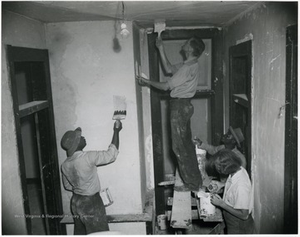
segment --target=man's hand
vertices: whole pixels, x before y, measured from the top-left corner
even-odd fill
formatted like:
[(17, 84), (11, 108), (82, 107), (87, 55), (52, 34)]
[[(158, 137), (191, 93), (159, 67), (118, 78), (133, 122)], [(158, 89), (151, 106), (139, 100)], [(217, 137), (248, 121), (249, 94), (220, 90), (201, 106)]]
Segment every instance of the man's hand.
[(212, 204), (216, 206), (218, 206), (223, 207), (221, 206), (225, 203), (224, 202), (221, 197), (217, 194), (211, 194), (211, 199), (210, 199)]
[(163, 49), (163, 42), (161, 37), (158, 37), (156, 40), (156, 47), (159, 49)]
[(122, 124), (120, 120), (116, 120), (114, 124), (114, 131), (118, 132), (122, 130)]
[(197, 145), (199, 147), (202, 143), (202, 142), (198, 137), (194, 137), (192, 141), (193, 141), (194, 145)]
[(144, 78), (140, 76), (137, 76), (136, 79), (139, 85), (142, 86), (147, 86), (149, 83), (148, 84), (149, 80)]

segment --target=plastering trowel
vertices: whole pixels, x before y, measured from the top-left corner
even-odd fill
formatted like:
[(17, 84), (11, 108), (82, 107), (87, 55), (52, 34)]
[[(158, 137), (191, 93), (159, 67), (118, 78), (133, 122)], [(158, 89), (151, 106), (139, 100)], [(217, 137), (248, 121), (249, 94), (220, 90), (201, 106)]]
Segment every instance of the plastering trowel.
[(157, 20), (156, 22), (155, 20), (154, 27), (154, 32), (157, 32), (158, 34), (158, 38), (159, 38), (163, 30), (164, 32), (166, 25), (166, 24), (164, 20)]

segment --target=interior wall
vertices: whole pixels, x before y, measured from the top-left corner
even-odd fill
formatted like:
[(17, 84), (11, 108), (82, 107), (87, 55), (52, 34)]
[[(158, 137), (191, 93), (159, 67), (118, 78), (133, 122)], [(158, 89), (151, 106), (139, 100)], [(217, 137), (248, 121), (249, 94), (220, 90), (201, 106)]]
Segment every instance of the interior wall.
[[(255, 9), (244, 14), (227, 26), (224, 31), (225, 45), (225, 58), (226, 72), (230, 72), (228, 58), (229, 47), (244, 41), (252, 39), (253, 60), (252, 77), (252, 172), (252, 181), (254, 185), (254, 218), (258, 233), (263, 234), (279, 234), (283, 232), (284, 182), (284, 147), (285, 115), (279, 116), (280, 108), (285, 105), (285, 91), (286, 47), (286, 26), (297, 23), (297, 3), (277, 3), (266, 3), (262, 4)], [(225, 76), (226, 90), (228, 94), (228, 73)], [(229, 126), (229, 111), (226, 109), (227, 127)], [(226, 106), (228, 109), (229, 103), (227, 96)]]
[(23, 235), (27, 233), (25, 218), (24, 213), (23, 200), (19, 170), (19, 165), (17, 145), (15, 130), (15, 124), (13, 112), (12, 95), (11, 95), (9, 74), (6, 56), (6, 52), (4, 46), (7, 44), (14, 46), (37, 48), (43, 49), (46, 47), (45, 42), (45, 36), (44, 25), (41, 23), (6, 11), (2, 11), (2, 74), (1, 83), (2, 101), (1, 105), (2, 117), (2, 195), (2, 234), (6, 234)]
[[(113, 122), (112, 117), (114, 109), (113, 104), (113, 95), (125, 96), (127, 103), (127, 114), (126, 119), (122, 121), (124, 127), (120, 133), (120, 152), (116, 161), (110, 165), (99, 167), (98, 172), (102, 189), (108, 187), (112, 196), (114, 203), (106, 208), (107, 214), (129, 214), (142, 213), (143, 209), (141, 189), (140, 158), (138, 134), (138, 126), (136, 92), (134, 70), (133, 43), (132, 33), (127, 39), (119, 38), (121, 51), (117, 53), (113, 52), (114, 24), (113, 20), (103, 22), (88, 22), (54, 23), (46, 25), (47, 48), (49, 49), (53, 100), (59, 159), (60, 165), (66, 158), (65, 151), (60, 148), (60, 139), (66, 131), (80, 127), (87, 142), (86, 150), (106, 150), (111, 141), (113, 130)], [(63, 206), (65, 214), (70, 212), (69, 200), (72, 194), (64, 190), (62, 185)], [(133, 223), (135, 232), (140, 229), (140, 233), (144, 233), (145, 223)], [(126, 22), (131, 32), (132, 26), (130, 22)]]

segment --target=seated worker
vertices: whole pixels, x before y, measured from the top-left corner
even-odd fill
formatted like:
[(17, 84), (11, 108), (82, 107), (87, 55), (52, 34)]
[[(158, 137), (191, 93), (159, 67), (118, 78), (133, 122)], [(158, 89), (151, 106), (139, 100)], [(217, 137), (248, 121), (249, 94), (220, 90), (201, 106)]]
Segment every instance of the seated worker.
[(216, 170), (219, 174), (223, 176), (227, 176), (224, 190), (223, 199), (217, 194), (211, 194), (211, 203), (216, 206), (221, 208), (223, 213), (224, 218), (227, 231), (227, 234), (254, 234), (254, 223), (253, 219), (251, 215), (252, 205), (252, 188), (250, 179), (247, 172), (241, 165), (241, 161), (237, 155), (232, 150), (228, 149), (222, 149), (214, 155), (212, 157), (214, 161)]
[(74, 235), (84, 235), (102, 231), (108, 231), (109, 229), (105, 208), (100, 193), (100, 183), (97, 171), (97, 166), (109, 164), (115, 161), (119, 152), (119, 133), (122, 128), (122, 123), (117, 119), (113, 129), (114, 131), (111, 143), (107, 151), (83, 151), (86, 145), (86, 139), (81, 135), (82, 133), (81, 127), (73, 131), (67, 131), (63, 136), (61, 140), (61, 147), (67, 152), (67, 158), (61, 166), (63, 184), (66, 190), (74, 192), (71, 201), (71, 211), (73, 215), (74, 223)]
[(222, 136), (221, 141), (223, 144), (218, 146), (214, 146), (203, 142), (198, 138), (196, 136), (193, 140), (194, 144), (199, 148), (205, 150), (211, 155), (213, 155), (219, 151), (226, 148), (232, 150), (241, 160), (242, 168), (243, 166), (246, 170), (246, 159), (244, 155), (239, 151), (237, 147), (240, 147), (240, 143), (244, 141), (244, 137), (242, 132), (240, 128), (233, 129), (230, 125), (228, 132)]

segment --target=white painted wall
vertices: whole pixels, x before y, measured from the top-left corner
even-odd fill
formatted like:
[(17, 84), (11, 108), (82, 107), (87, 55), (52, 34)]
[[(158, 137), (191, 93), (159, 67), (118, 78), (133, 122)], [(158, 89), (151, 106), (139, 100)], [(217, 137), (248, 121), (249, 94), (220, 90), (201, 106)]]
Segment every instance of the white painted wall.
[[(286, 26), (297, 23), (296, 5), (277, 2), (279, 3), (266, 3), (255, 9), (242, 15), (228, 26), (224, 31), (225, 41), (225, 52), (226, 72), (229, 72), (228, 52), (229, 47), (248, 39), (253, 38), (253, 67), (252, 108), (253, 112), (252, 117), (252, 180), (254, 184), (254, 218), (259, 234), (281, 234), (283, 229), (284, 193), (284, 146), (285, 116), (278, 117), (280, 107), (285, 104), (285, 83), (286, 57), (285, 52), (286, 48)], [(228, 73), (225, 77), (226, 90), (228, 94)], [(229, 122), (227, 112), (227, 128)]]
[(2, 214), (2, 234), (6, 234), (23, 235), (27, 233), (24, 215), (23, 198), (21, 188), (21, 182), (19, 172), (19, 165), (17, 145), (15, 130), (15, 124), (13, 112), (12, 97), (10, 89), (10, 83), (7, 65), (5, 46), (7, 44), (14, 46), (26, 47), (43, 49), (46, 47), (45, 42), (45, 36), (44, 27), (42, 23), (6, 11), (2, 11), (2, 74), (1, 83), (2, 101), (1, 105), (2, 117), (2, 159)]
[[(105, 22), (84, 22), (68, 23), (46, 24), (47, 49), (49, 49), (53, 100), (59, 159), (60, 164), (66, 159), (65, 151), (60, 148), (60, 139), (66, 131), (80, 126), (88, 144), (85, 150), (103, 150), (107, 148), (111, 141), (113, 130), (112, 116), (113, 112), (113, 95), (121, 95), (127, 97), (127, 116), (123, 123), (123, 128), (120, 134), (120, 152), (116, 161), (112, 164), (97, 168), (102, 188), (109, 187), (114, 203), (106, 209), (108, 214), (134, 214), (143, 212), (141, 186), (140, 161), (137, 120), (137, 108), (134, 69), (133, 46), (132, 34), (126, 39), (120, 39), (122, 50), (118, 53), (113, 52), (112, 43), (114, 35), (114, 21)], [(64, 211), (69, 214), (69, 200), (72, 194), (62, 189)], [(135, 228), (130, 229), (136, 233), (138, 229), (144, 234), (145, 223), (135, 223)], [(131, 22), (126, 23), (131, 30)]]

